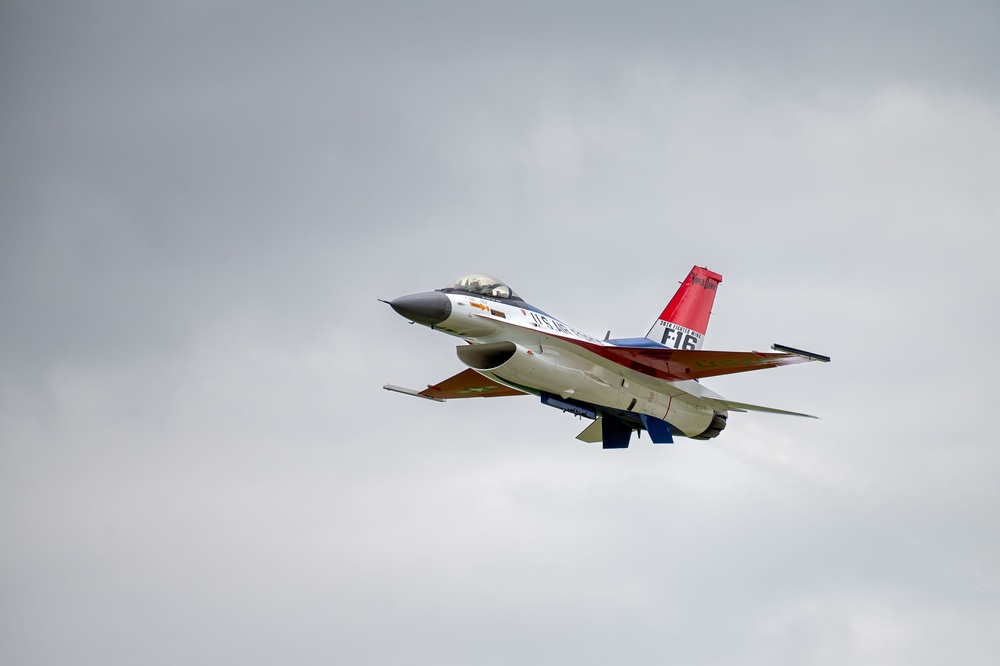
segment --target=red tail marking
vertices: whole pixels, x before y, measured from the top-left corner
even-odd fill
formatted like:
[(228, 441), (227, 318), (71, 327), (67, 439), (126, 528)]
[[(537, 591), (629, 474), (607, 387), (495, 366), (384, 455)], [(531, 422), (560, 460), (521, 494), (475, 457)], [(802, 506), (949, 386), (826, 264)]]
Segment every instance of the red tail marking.
[(659, 318), (695, 331), (704, 335), (706, 331), (718, 285), (722, 280), (722, 276), (703, 267), (694, 266)]

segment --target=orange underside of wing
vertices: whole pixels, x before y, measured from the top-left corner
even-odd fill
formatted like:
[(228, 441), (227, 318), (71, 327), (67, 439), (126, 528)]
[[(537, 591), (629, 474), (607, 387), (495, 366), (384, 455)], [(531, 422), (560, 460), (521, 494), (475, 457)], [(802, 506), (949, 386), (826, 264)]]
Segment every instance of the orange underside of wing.
[(513, 389), (492, 380), (471, 369), (468, 369), (460, 373), (428, 388), (420, 392), (422, 396), (445, 400), (449, 399), (527, 395), (523, 392)]

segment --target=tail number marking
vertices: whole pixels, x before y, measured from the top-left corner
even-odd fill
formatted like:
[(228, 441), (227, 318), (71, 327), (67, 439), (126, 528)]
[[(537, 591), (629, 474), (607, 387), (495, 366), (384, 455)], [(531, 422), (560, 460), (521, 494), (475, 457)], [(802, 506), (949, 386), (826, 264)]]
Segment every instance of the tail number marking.
[(697, 348), (697, 344), (701, 337), (698, 333), (682, 327), (677, 327), (662, 320), (660, 322), (664, 329), (660, 344), (677, 349), (693, 350)]

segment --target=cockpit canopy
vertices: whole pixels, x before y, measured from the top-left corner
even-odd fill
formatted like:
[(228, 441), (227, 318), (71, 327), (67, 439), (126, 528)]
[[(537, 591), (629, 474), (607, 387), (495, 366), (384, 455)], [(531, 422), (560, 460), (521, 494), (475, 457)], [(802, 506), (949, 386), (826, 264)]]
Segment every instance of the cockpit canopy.
[(522, 300), (507, 284), (492, 276), (485, 274), (470, 274), (456, 280), (447, 286), (444, 290), (456, 290), (484, 296), (507, 299)]

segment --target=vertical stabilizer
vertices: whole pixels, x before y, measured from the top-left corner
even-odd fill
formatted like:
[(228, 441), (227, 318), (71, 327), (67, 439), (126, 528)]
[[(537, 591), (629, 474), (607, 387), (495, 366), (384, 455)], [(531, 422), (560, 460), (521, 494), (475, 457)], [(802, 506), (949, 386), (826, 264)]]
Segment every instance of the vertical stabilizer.
[(651, 340), (671, 348), (682, 349), (701, 349), (718, 286), (722, 280), (722, 276), (703, 267), (694, 266), (652, 327), (646, 337)]

